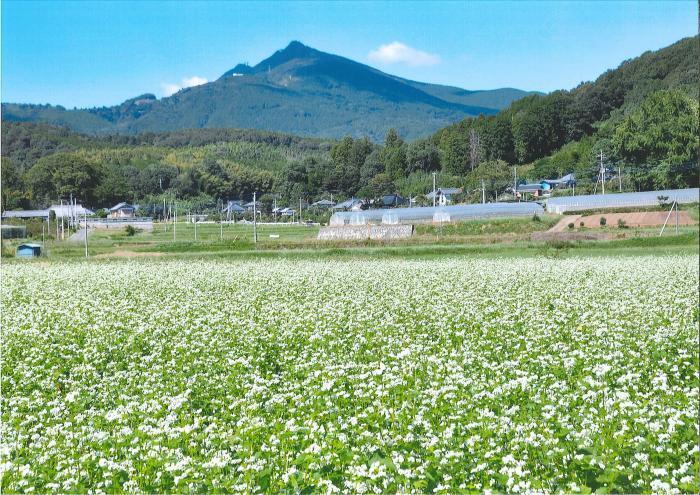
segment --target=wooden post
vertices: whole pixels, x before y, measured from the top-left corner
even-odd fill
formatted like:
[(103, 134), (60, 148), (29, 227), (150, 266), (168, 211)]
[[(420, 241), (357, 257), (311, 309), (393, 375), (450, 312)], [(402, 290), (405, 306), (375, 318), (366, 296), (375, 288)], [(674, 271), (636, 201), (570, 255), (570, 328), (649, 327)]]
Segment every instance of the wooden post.
[(254, 215), (253, 224), (253, 231), (254, 243), (257, 244), (257, 218), (256, 197), (256, 192), (254, 192), (253, 199), (253, 211)]

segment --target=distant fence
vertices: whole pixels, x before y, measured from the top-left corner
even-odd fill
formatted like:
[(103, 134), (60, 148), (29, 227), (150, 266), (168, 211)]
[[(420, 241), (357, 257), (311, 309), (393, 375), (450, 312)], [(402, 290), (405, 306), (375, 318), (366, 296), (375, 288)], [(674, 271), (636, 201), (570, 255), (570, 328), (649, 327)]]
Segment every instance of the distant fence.
[(6, 225), (2, 225), (1, 230), (1, 235), (2, 239), (23, 238), (27, 238), (27, 231), (26, 226)]
[[(87, 218), (87, 224), (88, 228), (101, 229), (122, 229), (129, 225), (135, 228), (149, 231), (154, 229), (152, 217), (138, 217), (136, 218), (117, 218), (111, 219), (107, 218), (103, 219), (99, 218)], [(80, 226), (85, 226), (85, 220), (80, 218), (79, 222)]]

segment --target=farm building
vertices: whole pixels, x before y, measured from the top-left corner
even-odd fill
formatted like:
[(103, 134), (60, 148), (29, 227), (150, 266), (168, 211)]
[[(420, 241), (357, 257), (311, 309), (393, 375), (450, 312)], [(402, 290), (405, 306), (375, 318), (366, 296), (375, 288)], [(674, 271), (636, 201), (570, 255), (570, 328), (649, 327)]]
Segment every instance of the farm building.
[(520, 195), (525, 194), (530, 194), (534, 197), (538, 198), (546, 195), (551, 193), (552, 185), (547, 181), (542, 181), (538, 183), (521, 184), (517, 186), (517, 191)]
[(1, 214), (3, 219), (15, 218), (20, 219), (27, 219), (40, 218), (45, 220), (49, 218), (50, 210), (46, 209), (47, 210), (19, 210), (5, 211)]
[(262, 206), (262, 204), (259, 200), (255, 202), (251, 201), (243, 205), (246, 211), (250, 211), (251, 212), (255, 209), (256, 211), (260, 211)]
[(432, 202), (435, 197), (435, 204), (444, 206), (453, 203), (456, 197), (463, 192), (461, 188), (440, 188), (433, 192), (432, 191), (428, 194), (426, 194), (426, 198)]
[(552, 180), (548, 180), (542, 181), (548, 184), (552, 188), (569, 188), (575, 185), (576, 181), (575, 174), (571, 173), (557, 179)]
[(133, 205), (129, 204), (125, 202), (122, 202), (109, 209), (108, 218), (133, 218), (135, 215), (137, 207)]
[(19, 258), (28, 258), (37, 257), (41, 255), (41, 245), (32, 243), (25, 243), (18, 246), (16, 250), (16, 256)]
[(242, 205), (241, 207), (242, 201), (232, 200), (227, 202), (227, 203), (222, 210), (222, 212), (228, 215), (243, 214), (246, 210)]
[(62, 218), (79, 217), (95, 215), (93, 211), (80, 205), (70, 206), (72, 205), (53, 205), (48, 209), (54, 212), (57, 218)]
[(670, 205), (675, 199), (680, 203), (695, 203), (700, 201), (700, 188), (682, 189), (623, 193), (619, 193), (557, 197), (548, 199), (546, 206), (548, 212), (561, 214), (568, 211), (578, 211), (594, 209), (636, 207), (659, 206), (662, 202)]
[(350, 210), (353, 211), (357, 211), (361, 210), (364, 205), (364, 203), (361, 199), (352, 198), (343, 202), (339, 203), (332, 208), (335, 210), (346, 211)]
[(278, 213), (282, 216), (294, 216), (296, 212), (295, 211), (294, 209), (288, 207), (286, 208), (279, 209)]
[(332, 201), (324, 199), (315, 202), (311, 204), (311, 206), (317, 208), (322, 209), (326, 209), (334, 207), (336, 203)]
[(391, 208), (408, 204), (409, 200), (399, 195), (395, 194), (388, 195), (382, 196), (381, 205), (384, 208)]

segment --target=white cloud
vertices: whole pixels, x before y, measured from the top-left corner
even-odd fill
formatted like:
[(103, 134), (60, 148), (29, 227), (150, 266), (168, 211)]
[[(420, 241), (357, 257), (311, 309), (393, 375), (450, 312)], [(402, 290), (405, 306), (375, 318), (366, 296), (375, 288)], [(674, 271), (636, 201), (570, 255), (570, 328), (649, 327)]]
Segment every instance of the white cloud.
[(170, 96), (184, 88), (196, 86), (204, 84), (208, 82), (208, 79), (198, 76), (194, 76), (190, 77), (186, 77), (182, 79), (180, 84), (166, 83), (161, 84), (164, 96)]
[(397, 41), (391, 43), (382, 45), (376, 49), (369, 52), (368, 57), (370, 61), (382, 64), (389, 64), (400, 63), (412, 66), (427, 66), (439, 64), (441, 60), (438, 55), (415, 49)]
[(189, 87), (201, 85), (206, 83), (209, 81), (205, 78), (204, 78), (197, 76), (193, 76), (189, 78), (183, 78), (182, 83), (183, 83), (183, 87)]
[(166, 83), (162, 83), (161, 85), (162, 87), (164, 96), (170, 96), (175, 93), (181, 89), (181, 86), (174, 84)]

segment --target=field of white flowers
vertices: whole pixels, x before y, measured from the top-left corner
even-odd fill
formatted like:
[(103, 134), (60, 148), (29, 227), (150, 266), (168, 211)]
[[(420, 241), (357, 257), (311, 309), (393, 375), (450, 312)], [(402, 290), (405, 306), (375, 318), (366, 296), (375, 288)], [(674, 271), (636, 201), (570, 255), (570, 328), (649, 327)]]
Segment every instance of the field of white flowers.
[(467, 259), (310, 261), (137, 261), (52, 264), (6, 264), (2, 269), (2, 442), (0, 456), (3, 492), (267, 492), (271, 493), (502, 492), (698, 492), (698, 260), (696, 256), (649, 256), (633, 258), (471, 260)]

